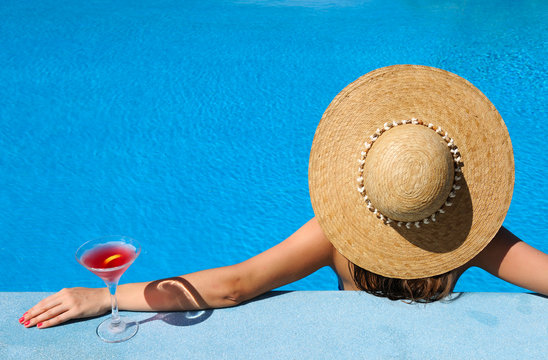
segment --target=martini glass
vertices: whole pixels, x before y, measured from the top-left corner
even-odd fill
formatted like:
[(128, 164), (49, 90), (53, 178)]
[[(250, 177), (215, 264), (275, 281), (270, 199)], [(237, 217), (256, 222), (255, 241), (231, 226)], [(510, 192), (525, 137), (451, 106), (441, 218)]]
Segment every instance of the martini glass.
[(101, 323), (97, 328), (97, 334), (104, 342), (115, 343), (124, 341), (135, 335), (138, 329), (138, 323), (118, 314), (118, 308), (116, 296), (116, 289), (121, 276), (139, 255), (141, 248), (137, 241), (129, 237), (123, 236), (107, 236), (85, 242), (77, 250), (75, 255), (79, 263), (98, 276), (104, 281), (108, 288), (111, 295), (112, 316)]

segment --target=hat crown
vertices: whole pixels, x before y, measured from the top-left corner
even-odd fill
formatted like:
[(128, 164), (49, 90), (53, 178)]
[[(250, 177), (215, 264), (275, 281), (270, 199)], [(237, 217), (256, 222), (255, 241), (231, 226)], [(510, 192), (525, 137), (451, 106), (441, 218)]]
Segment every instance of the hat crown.
[(383, 133), (375, 142), (369, 151), (364, 165), (363, 176), (365, 189), (372, 204), (385, 216), (398, 221), (410, 222), (419, 221), (431, 215), (442, 207), (452, 189), (454, 178), (454, 164), (452, 155), (444, 139), (433, 130), (423, 126), (409, 125), (397, 126)]

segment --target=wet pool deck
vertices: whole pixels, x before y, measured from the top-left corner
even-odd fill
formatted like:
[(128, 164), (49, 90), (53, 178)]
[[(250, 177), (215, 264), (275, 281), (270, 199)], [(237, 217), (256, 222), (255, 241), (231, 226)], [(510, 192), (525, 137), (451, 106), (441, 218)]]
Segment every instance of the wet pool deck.
[(32, 292), (21, 293), (9, 292), (0, 293), (0, 359), (249, 359), (377, 359), (382, 358), (443, 359), (542, 359), (548, 354), (548, 298), (532, 294), (498, 293), (466, 293), (452, 301), (425, 305), (394, 302), (357, 292), (328, 292), (299, 291), (295, 292), (272, 292), (254, 301), (232, 308), (200, 312), (158, 313), (129, 313), (141, 326), (135, 338), (121, 344), (106, 344), (96, 337), (95, 328), (103, 318), (87, 319), (48, 329), (25, 328), (16, 321), (26, 309), (48, 294)]

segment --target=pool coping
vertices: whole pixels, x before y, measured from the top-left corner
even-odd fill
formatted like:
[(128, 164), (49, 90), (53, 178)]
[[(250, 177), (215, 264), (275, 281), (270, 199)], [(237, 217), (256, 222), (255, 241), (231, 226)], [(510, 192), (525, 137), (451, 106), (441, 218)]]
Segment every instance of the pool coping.
[(451, 300), (428, 304), (411, 304), (379, 298), (361, 292), (341, 291), (275, 291), (236, 307), (195, 312), (133, 312), (127, 314), (140, 323), (140, 329), (135, 337), (126, 342), (118, 344), (107, 344), (96, 338), (95, 329), (103, 317), (76, 321), (49, 329), (25, 328), (16, 321), (29, 307), (50, 293), (38, 292), (0, 292), (0, 304), (3, 309), (0, 322), (0, 359), (29, 358), (64, 359), (68, 358), (95, 359), (121, 358), (204, 359), (274, 359), (422, 358), (468, 358), (495, 359), (540, 358), (548, 354), (548, 298), (542, 295), (522, 293), (463, 293)]

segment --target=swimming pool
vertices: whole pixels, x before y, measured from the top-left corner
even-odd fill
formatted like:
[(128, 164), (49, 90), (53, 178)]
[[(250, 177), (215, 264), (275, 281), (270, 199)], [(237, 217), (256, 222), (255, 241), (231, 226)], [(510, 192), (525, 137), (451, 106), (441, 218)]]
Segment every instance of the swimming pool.
[[(216, 1), (184, 2), (171, 0), (107, 1), (103, 0), (64, 2), (57, 0), (27, 1), (4, 0), (0, 5), (2, 49), (0, 56), (0, 188), (0, 269), (0, 291), (51, 291), (70, 286), (102, 286), (100, 280), (76, 263), (74, 252), (83, 241), (105, 234), (127, 234), (141, 241), (143, 250), (138, 260), (122, 278), (122, 282), (149, 280), (239, 262), (278, 243), (313, 216), (308, 193), (307, 171), (309, 150), (316, 126), (328, 103), (345, 85), (377, 67), (400, 63), (422, 64), (444, 68), (471, 81), (491, 99), (507, 123), (515, 151), (516, 181), (513, 201), (504, 225), (534, 246), (548, 253), (546, 220), (548, 171), (543, 134), (547, 134), (547, 2), (480, 1), (462, 4), (458, 1), (399, 1), (387, 3), (380, 1)], [(473, 291), (520, 291), (477, 269), (465, 273), (456, 290)], [(325, 269), (285, 289), (336, 289), (338, 283), (330, 270)]]

